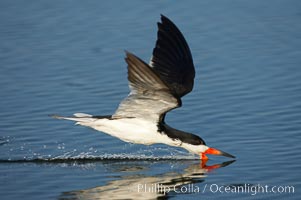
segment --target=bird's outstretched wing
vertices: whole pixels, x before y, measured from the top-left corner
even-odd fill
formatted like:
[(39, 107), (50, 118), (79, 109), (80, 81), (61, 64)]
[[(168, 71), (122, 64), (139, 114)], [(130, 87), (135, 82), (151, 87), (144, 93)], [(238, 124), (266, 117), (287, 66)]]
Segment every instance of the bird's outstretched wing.
[(158, 23), (158, 28), (157, 39), (155, 47), (153, 50), (153, 54), (150, 62), (150, 66), (156, 71), (159, 76), (167, 85), (170, 89), (173, 94), (179, 98), (190, 92), (193, 88), (195, 72), (192, 56), (188, 45), (184, 37), (180, 31), (173, 22), (166, 17), (161, 15), (161, 22)]
[(150, 66), (134, 55), (126, 51), (126, 57), (125, 59), (128, 64), (128, 76), (129, 84), (131, 91), (129, 95), (121, 102), (118, 108), (113, 116), (113, 118), (125, 117), (129, 118), (133, 117), (138, 118), (145, 119), (156, 122), (160, 121), (160, 116), (164, 113), (178, 106), (179, 104), (178, 99), (173, 96), (170, 92), (170, 90), (166, 84), (162, 81), (154, 70)]
[(181, 100), (180, 98), (191, 91), (193, 87), (195, 72), (191, 55), (190, 50), (182, 34), (176, 26), (169, 19), (162, 15), (161, 18), (162, 22), (158, 24), (158, 37), (149, 66), (139, 58), (128, 52), (126, 54), (126, 61), (128, 65), (128, 78), (131, 91), (127, 98), (124, 99), (120, 104), (113, 117), (132, 117), (145, 119), (157, 122), (164, 120), (165, 113), (177, 107), (181, 106)]

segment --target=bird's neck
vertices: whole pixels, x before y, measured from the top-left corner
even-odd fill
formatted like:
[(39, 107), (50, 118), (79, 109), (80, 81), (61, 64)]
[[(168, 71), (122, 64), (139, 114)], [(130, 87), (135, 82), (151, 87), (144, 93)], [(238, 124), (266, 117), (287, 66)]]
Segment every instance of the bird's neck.
[(179, 130), (178, 130), (167, 125), (166, 123), (162, 122), (158, 124), (158, 131), (162, 133), (167, 135), (170, 138), (174, 140), (179, 140), (183, 143), (186, 143), (192, 145), (201, 145), (201, 144), (205, 145), (205, 142), (198, 136), (191, 133), (186, 132)]

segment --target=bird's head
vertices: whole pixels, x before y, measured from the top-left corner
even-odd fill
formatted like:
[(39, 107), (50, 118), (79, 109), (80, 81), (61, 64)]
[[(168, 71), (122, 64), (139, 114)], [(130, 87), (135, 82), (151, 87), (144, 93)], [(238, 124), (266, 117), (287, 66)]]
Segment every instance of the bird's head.
[(235, 156), (225, 152), (218, 149), (207, 146), (205, 142), (199, 137), (198, 136), (194, 136), (193, 140), (191, 140), (181, 143), (181, 147), (185, 148), (187, 150), (192, 153), (200, 155), (200, 159), (203, 160), (208, 160), (207, 154), (230, 157), (231, 158), (235, 158)]

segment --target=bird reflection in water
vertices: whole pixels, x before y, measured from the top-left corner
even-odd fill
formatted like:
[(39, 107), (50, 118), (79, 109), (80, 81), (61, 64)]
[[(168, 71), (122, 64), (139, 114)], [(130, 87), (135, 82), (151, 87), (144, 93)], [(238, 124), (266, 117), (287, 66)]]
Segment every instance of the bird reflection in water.
[[(200, 183), (204, 181), (208, 173), (219, 168), (227, 166), (234, 162), (234, 160), (232, 161), (224, 162), (219, 164), (207, 165), (205, 161), (200, 163), (195, 161), (190, 162), (180, 163), (182, 169), (173, 169), (175, 165), (179, 165), (179, 161), (136, 161), (132, 162), (118, 161), (108, 161), (102, 164), (108, 167), (111, 171), (116, 172), (116, 171), (126, 174), (121, 176), (116, 180), (108, 181), (105, 185), (76, 191), (65, 192), (60, 195), (59, 199), (105, 199), (164, 199), (181, 194), (202, 193)], [(164, 169), (172, 169), (168, 172), (160, 174), (152, 174), (155, 170), (156, 164), (163, 165), (170, 165), (168, 166), (164, 166)], [(185, 165), (189, 163), (189, 166)]]

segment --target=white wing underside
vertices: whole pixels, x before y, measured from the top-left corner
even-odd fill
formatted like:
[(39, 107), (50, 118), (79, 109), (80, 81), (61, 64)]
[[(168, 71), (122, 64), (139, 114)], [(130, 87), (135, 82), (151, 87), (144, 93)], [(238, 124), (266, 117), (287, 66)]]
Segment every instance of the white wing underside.
[(161, 115), (170, 110), (174, 108), (178, 107), (178, 100), (170, 93), (169, 89), (160, 79), (157, 75), (151, 68), (151, 67), (132, 54), (128, 53), (127, 54), (126, 60), (128, 64), (128, 72), (129, 86), (131, 91), (129, 95), (121, 102), (118, 108), (113, 116), (115, 118), (122, 117), (126, 117), (130, 118), (133, 117), (143, 119), (150, 121), (158, 122)]
[(117, 117), (115, 118), (122, 117), (129, 117), (129, 118), (133, 117), (148, 120), (146, 121), (151, 121), (158, 122), (160, 115), (176, 107), (177, 107), (177, 102), (175, 98), (174, 100), (176, 101), (171, 102), (168, 94), (161, 94), (163, 93), (157, 94), (153, 91), (148, 94), (143, 96), (139, 94), (130, 93), (129, 96), (124, 99), (120, 104), (118, 108), (112, 118)]

